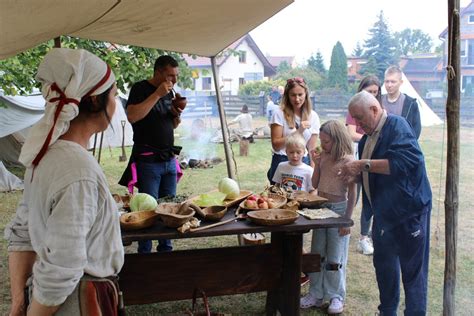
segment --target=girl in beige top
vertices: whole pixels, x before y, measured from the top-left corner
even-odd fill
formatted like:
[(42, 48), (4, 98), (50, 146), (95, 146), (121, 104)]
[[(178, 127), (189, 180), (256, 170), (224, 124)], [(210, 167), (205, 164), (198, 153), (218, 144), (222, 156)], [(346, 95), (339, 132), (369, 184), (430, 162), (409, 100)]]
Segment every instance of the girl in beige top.
[[(338, 175), (343, 165), (349, 160), (353, 160), (352, 141), (345, 127), (340, 121), (331, 120), (322, 124), (319, 135), (322, 151), (315, 150), (311, 153), (315, 165), (312, 179), (313, 185), (319, 195), (328, 199), (328, 203), (324, 206), (344, 217), (351, 218), (355, 202), (356, 184), (346, 184)], [(311, 252), (319, 254), (321, 258), (321, 272), (310, 273), (310, 289), (308, 294), (300, 300), (300, 308), (308, 308), (313, 306), (320, 307), (329, 300), (328, 314), (342, 313), (343, 311), (346, 288), (345, 280), (350, 228), (342, 228), (313, 229)]]

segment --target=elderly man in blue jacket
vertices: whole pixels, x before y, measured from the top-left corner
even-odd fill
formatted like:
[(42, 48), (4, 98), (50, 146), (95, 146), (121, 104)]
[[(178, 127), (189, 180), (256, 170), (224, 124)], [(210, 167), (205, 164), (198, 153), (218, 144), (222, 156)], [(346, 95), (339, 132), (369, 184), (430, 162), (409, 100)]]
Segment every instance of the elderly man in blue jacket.
[(363, 207), (368, 210), (367, 214), (373, 214), (374, 218), (372, 233), (374, 245), (374, 255), (373, 260), (379, 289), (380, 301), (379, 309), (382, 315), (396, 315), (399, 303), (400, 287), (400, 272), (402, 278), (405, 294), (405, 315), (426, 315), (430, 227), (432, 195), (426, 172), (424, 158), (415, 134), (407, 121), (399, 116), (388, 114), (381, 107), (378, 101), (369, 93), (362, 91), (354, 96), (349, 102), (349, 112), (366, 133), (359, 143), (360, 160), (347, 163), (341, 171), (341, 175), (348, 181), (361, 181), (363, 186)]

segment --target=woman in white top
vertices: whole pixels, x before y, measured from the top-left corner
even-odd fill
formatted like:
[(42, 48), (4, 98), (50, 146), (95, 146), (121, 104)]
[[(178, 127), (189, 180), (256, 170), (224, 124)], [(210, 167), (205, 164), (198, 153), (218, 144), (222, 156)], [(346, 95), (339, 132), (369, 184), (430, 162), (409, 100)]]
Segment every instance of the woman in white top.
[[(117, 315), (117, 287), (108, 279), (96, 279), (116, 276), (123, 265), (124, 255), (120, 231), (118, 210), (109, 190), (106, 178), (96, 160), (87, 150), (89, 140), (92, 135), (106, 129), (115, 111), (115, 78), (109, 67), (96, 56), (84, 50), (54, 48), (46, 55), (39, 67), (36, 79), (42, 83), (42, 92), (46, 102), (45, 115), (31, 130), (21, 152), (20, 160), (27, 168), (25, 175), (25, 190), (15, 216), (5, 230), (9, 253), (9, 268), (12, 302), (10, 315), (67, 315), (80, 315), (80, 309), (93, 307), (104, 315)], [(93, 294), (100, 302), (95, 306), (93, 300), (80, 300), (78, 296), (85, 292)], [(25, 295), (24, 288), (29, 288), (29, 294)], [(103, 282), (96, 286), (90, 282)]]
[(296, 77), (287, 80), (281, 102), (280, 109), (275, 111), (270, 121), (272, 150), (272, 160), (270, 168), (266, 174), (271, 184), (274, 184), (273, 177), (277, 167), (280, 162), (289, 161), (285, 149), (285, 145), (286, 137), (294, 132), (300, 133), (304, 138), (306, 145), (306, 150), (303, 162), (309, 165), (312, 163), (309, 157), (308, 152), (316, 147), (320, 123), (319, 117), (312, 107), (307, 86), (303, 78)]

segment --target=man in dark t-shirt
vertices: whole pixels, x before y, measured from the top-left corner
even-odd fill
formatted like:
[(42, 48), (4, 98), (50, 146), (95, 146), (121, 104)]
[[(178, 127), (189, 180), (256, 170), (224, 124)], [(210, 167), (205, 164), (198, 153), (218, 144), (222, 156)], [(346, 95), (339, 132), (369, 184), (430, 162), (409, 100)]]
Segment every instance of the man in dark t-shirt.
[[(174, 129), (181, 123), (180, 116), (182, 110), (172, 104), (173, 94), (173, 87), (178, 77), (178, 64), (176, 60), (167, 54), (157, 59), (154, 66), (154, 76), (150, 79), (135, 83), (131, 88), (126, 107), (127, 117), (131, 124), (134, 132), (133, 139), (134, 143), (129, 164), (119, 183), (129, 187), (137, 186), (140, 193), (147, 193), (156, 198), (167, 196), (172, 196), (176, 195), (177, 173), (175, 155), (179, 154), (180, 147), (174, 146)], [(172, 251), (171, 240), (163, 239), (158, 241), (157, 251)], [(152, 241), (139, 241), (138, 253), (151, 253)]]

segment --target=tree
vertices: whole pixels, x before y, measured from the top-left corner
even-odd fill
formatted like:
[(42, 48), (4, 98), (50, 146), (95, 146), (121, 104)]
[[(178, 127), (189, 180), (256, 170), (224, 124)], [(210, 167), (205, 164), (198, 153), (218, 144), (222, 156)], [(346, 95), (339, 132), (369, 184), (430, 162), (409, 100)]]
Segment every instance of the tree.
[[(366, 40), (364, 46), (365, 50), (364, 57), (368, 59), (372, 56), (375, 60), (376, 68), (377, 70), (376, 75), (383, 80), (384, 76), (384, 72), (388, 66), (396, 64), (397, 60), (396, 53), (396, 48), (387, 24), (384, 18), (383, 11), (381, 11), (375, 24), (369, 31), (369, 39)], [(366, 71), (363, 68), (362, 71)]]
[(399, 32), (394, 32), (394, 40), (397, 46), (397, 50), (400, 55), (404, 55), (420, 53), (427, 53), (431, 52), (432, 48), (432, 40), (429, 34), (425, 33), (419, 29), (413, 29), (407, 28)]
[(331, 58), (331, 62), (328, 74), (328, 85), (331, 87), (339, 88), (343, 90), (343, 91), (347, 91), (348, 86), (347, 73), (347, 58), (342, 45), (339, 40), (333, 48)]
[(305, 67), (299, 67), (290, 69), (288, 72), (282, 73), (278, 73), (273, 80), (277, 80), (283, 83), (279, 85), (285, 85), (287, 79), (297, 77), (302, 77), (305, 81), (309, 90), (311, 91), (315, 91), (321, 88), (324, 82), (322, 76), (318, 73), (309, 67), (307, 66)]
[(326, 70), (324, 64), (324, 60), (322, 55), (318, 49), (318, 52), (314, 56), (312, 55), (308, 60), (308, 67), (323, 76), (326, 76)]
[(283, 61), (278, 65), (277, 69), (277, 73), (281, 73), (288, 72), (290, 69), (291, 71), (291, 66), (289, 65), (287, 61)]
[(352, 54), (355, 57), (362, 57), (364, 52), (363, 53), (363, 49), (360, 43), (361, 42), (357, 42), (356, 46), (353, 51)]
[(372, 75), (378, 76), (377, 69), (377, 63), (374, 57), (375, 56), (370, 56), (366, 63), (362, 68), (360, 72), (360, 73), (365, 76)]
[[(109, 43), (82, 39), (65, 36), (60, 38), (62, 47), (73, 48), (83, 48), (95, 54), (105, 61), (112, 69), (116, 77), (118, 90), (126, 92), (133, 83), (148, 78), (152, 76), (154, 62), (159, 55), (166, 54), (172, 55), (179, 62), (180, 76), (180, 86), (186, 88), (192, 86), (191, 71), (183, 58), (180, 54), (156, 49), (145, 48), (133, 46), (119, 46)], [(3, 89), (5, 94), (11, 95), (31, 93), (34, 87), (39, 88), (39, 84), (35, 79), (36, 71), (44, 55), (54, 46), (51, 40), (0, 62), (1, 75), (0, 76), (0, 89)]]

